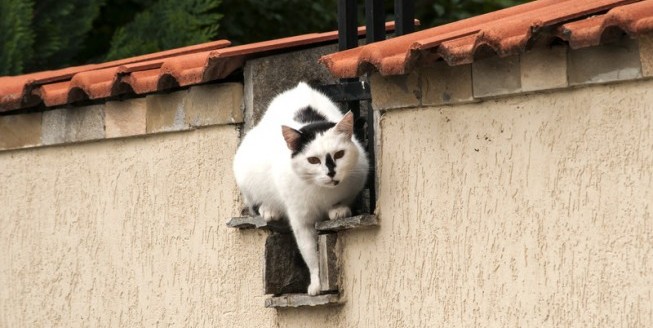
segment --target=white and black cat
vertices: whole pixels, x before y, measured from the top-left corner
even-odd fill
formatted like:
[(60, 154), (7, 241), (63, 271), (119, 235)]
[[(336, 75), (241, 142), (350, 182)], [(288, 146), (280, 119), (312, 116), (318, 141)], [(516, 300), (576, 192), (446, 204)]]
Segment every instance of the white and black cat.
[(310, 272), (310, 282), (307, 293), (314, 296), (320, 292), (316, 223), (327, 218), (334, 219), (351, 216), (350, 206), (364, 186), (370, 166), (363, 148), (353, 135), (353, 116), (351, 112), (343, 115), (335, 104), (326, 96), (304, 83), (299, 83), (296, 87), (279, 94), (273, 99), (261, 120), (244, 138), (235, 155), (233, 166), (236, 181), (252, 214), (257, 207), (260, 215), (267, 221), (288, 217), (300, 251)]

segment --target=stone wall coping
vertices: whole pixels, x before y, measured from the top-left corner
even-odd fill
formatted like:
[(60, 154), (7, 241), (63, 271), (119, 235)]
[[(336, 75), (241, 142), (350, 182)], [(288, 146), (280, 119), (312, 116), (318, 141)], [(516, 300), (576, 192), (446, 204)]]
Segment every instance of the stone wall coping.
[(224, 83), (200, 85), (169, 93), (150, 94), (145, 97), (122, 100), (117, 100), (86, 106), (60, 108), (43, 112), (0, 116), (0, 151), (92, 141), (117, 138), (140, 136), (158, 133), (186, 131), (209, 126), (235, 124), (243, 123), (244, 104), (243, 99), (243, 83)]
[(409, 74), (397, 76), (383, 76), (376, 72), (370, 76), (373, 109), (382, 111), (406, 108), (451, 105), (482, 101), (495, 98), (529, 94), (535, 92), (550, 92), (558, 90), (653, 78), (653, 33), (633, 39), (625, 37), (615, 42), (587, 48), (573, 49), (565, 45), (556, 45), (545, 47), (536, 47), (519, 55), (502, 58), (497, 56), (476, 60), (470, 64), (449, 67), (444, 61), (428, 67), (415, 67)]

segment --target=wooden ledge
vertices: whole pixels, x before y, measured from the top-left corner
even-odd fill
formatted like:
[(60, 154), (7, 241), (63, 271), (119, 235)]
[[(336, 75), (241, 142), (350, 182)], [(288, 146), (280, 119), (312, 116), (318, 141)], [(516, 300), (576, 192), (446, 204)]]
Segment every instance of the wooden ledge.
[(339, 294), (325, 294), (313, 296), (305, 294), (286, 294), (281, 296), (271, 297), (265, 300), (265, 308), (291, 308), (307, 306), (311, 306), (334, 305), (341, 304)]
[[(378, 220), (374, 214), (364, 214), (356, 216), (333, 220), (327, 220), (316, 223), (316, 229), (320, 234), (336, 232), (351, 229), (369, 228), (378, 226)], [(246, 216), (248, 217), (233, 217), (227, 222), (227, 226), (240, 229), (263, 229), (281, 233), (290, 233), (291, 229), (285, 220), (272, 221), (268, 222), (259, 216), (252, 217)]]
[(352, 229), (369, 228), (373, 227), (378, 226), (378, 221), (375, 214), (363, 214), (356, 216), (333, 220), (327, 220), (320, 222), (316, 223), (316, 230), (320, 233), (329, 233)]
[(258, 216), (252, 217), (249, 216), (245, 217), (233, 217), (227, 222), (227, 226), (229, 227), (241, 229), (261, 229), (273, 231), (281, 233), (288, 233), (292, 231), (288, 224), (286, 220), (271, 221), (269, 222), (264, 220), (262, 217)]

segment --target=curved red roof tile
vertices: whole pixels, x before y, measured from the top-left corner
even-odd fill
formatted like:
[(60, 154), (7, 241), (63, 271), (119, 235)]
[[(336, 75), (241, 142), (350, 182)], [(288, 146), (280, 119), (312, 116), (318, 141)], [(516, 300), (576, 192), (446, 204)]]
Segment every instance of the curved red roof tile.
[(569, 42), (572, 48), (583, 47), (599, 44), (608, 32), (616, 28), (632, 36), (653, 31), (653, 0), (640, 1), (636, 0), (539, 0), (402, 36), (325, 56), (320, 59), (335, 77), (352, 78), (374, 70), (384, 75), (398, 75), (407, 73), (414, 65), (431, 63), (437, 60), (444, 60), (451, 66), (471, 63), (476, 58), (494, 54), (504, 57), (520, 53), (539, 40), (558, 38)]
[(653, 1), (648, 0), (613, 8), (605, 14), (592, 17), (582, 20), (564, 24), (558, 28), (558, 35), (568, 41), (570, 46), (575, 49), (584, 47), (595, 46), (601, 43), (602, 39), (609, 36), (603, 35), (610, 29), (617, 29), (631, 35), (635, 35), (653, 30)]
[(208, 51), (228, 47), (231, 43), (225, 39), (176, 49), (98, 64), (93, 64), (67, 68), (59, 70), (39, 72), (18, 76), (10, 76), (0, 77), (0, 112), (15, 110), (36, 105), (41, 102), (46, 106), (55, 106), (86, 99), (98, 99), (116, 95), (115, 92), (126, 90), (115, 86), (119, 81), (121, 72), (129, 72), (129, 68), (142, 68), (159, 67), (169, 58), (188, 56), (200, 51)]
[[(35, 106), (41, 103), (47, 107), (58, 106), (89, 99), (96, 100), (126, 94), (142, 95), (176, 87), (182, 87), (222, 79), (242, 67), (247, 59), (293, 48), (336, 40), (338, 36), (337, 32), (315, 33), (231, 47), (229, 41), (222, 40), (109, 62), (15, 76), (0, 77), (0, 112), (13, 111)], [(390, 22), (385, 24), (388, 30), (394, 30), (394, 22)], [(365, 34), (365, 29), (361, 27), (358, 31), (360, 35)]]

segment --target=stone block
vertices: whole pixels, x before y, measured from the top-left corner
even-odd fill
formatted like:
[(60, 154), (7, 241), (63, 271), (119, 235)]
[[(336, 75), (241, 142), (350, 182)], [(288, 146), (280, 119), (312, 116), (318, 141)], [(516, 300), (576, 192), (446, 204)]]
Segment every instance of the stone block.
[(276, 297), (272, 297), (265, 300), (265, 308), (282, 308), (299, 307), (312, 306), (335, 305), (341, 304), (342, 302), (338, 294), (326, 294), (314, 296), (310, 296), (306, 294), (290, 294)]
[(147, 106), (145, 98), (140, 98), (121, 101), (111, 101), (106, 103), (105, 112), (105, 119), (106, 137), (110, 138), (125, 137), (129, 136), (142, 135), (146, 133), (146, 114)]
[(234, 124), (243, 122), (243, 86), (239, 83), (224, 83), (220, 84), (215, 84), (191, 87), (188, 94), (186, 104), (186, 124), (194, 127), (221, 124)]
[(185, 121), (186, 102), (186, 98), (188, 94), (188, 89), (167, 94), (161, 94), (147, 95), (146, 100), (147, 107), (146, 114), (146, 132), (151, 133), (186, 130), (188, 126)]
[(420, 82), (422, 94), (422, 105), (427, 106), (473, 101), (473, 97), (471, 71), (471, 65), (450, 66), (443, 62), (439, 62), (434, 66), (420, 69)]
[(364, 214), (346, 218), (331, 220), (327, 220), (316, 223), (316, 230), (320, 233), (328, 233), (357, 228), (369, 228), (378, 226), (378, 221), (375, 215), (371, 214)]
[(521, 55), (520, 61), (521, 83), (522, 91), (532, 91), (552, 89), (563, 88), (568, 86), (567, 75), (567, 47), (563, 46), (553, 46), (555, 47), (537, 48), (532, 50)]
[(104, 105), (94, 105), (92, 106), (78, 107), (66, 109), (65, 114), (65, 142), (77, 142), (101, 139), (105, 137), (104, 124)]
[(319, 267), (320, 273), (320, 286), (322, 292), (331, 292), (338, 291), (338, 278), (339, 274), (337, 253), (338, 255), (337, 246), (337, 234), (334, 233), (319, 235), (318, 238)]
[(640, 36), (639, 41), (639, 46), (640, 58), (642, 69), (642, 75), (648, 77), (653, 76), (653, 34), (648, 34)]
[(250, 60), (246, 62), (244, 70), (245, 84), (244, 96), (245, 100), (245, 121), (244, 130), (248, 130), (256, 124), (262, 116), (270, 102), (275, 96), (284, 91), (297, 85), (299, 81), (312, 82), (319, 84), (330, 84), (338, 82), (329, 72), (324, 65), (318, 63), (318, 59), (324, 55), (337, 51), (337, 44), (323, 46), (284, 53)]
[(31, 146), (36, 146), (41, 143), (42, 121), (42, 113), (35, 113), (33, 114), (22, 114), (16, 115), (0, 116), (0, 150), (20, 148)]
[(273, 233), (267, 237), (265, 245), (265, 270), (264, 274), (265, 284), (265, 293), (277, 295), (291, 293), (306, 293), (307, 288), (310, 281), (310, 274), (298, 249), (293, 234), (281, 234)]
[(65, 142), (66, 120), (68, 109), (58, 109), (54, 110), (43, 112), (42, 127), (42, 132), (41, 141), (43, 145), (48, 145), (64, 143)]
[(104, 122), (104, 105), (89, 106), (60, 109), (49, 111), (43, 113), (43, 121), (41, 141), (45, 145), (77, 142), (101, 139), (105, 137)]
[(521, 91), (521, 82), (520, 63), (519, 56), (515, 56), (500, 58), (495, 56), (489, 58), (476, 61), (472, 64), (473, 94), (477, 98), (489, 97), (516, 93)]
[(281, 233), (291, 233), (292, 231), (287, 221), (285, 220), (265, 221), (262, 217), (258, 216), (246, 216), (244, 217), (232, 217), (226, 224), (228, 227), (240, 229), (262, 229), (276, 232)]
[(623, 38), (620, 42), (616, 43), (607, 44), (595, 47), (584, 48), (570, 51), (568, 63), (568, 73), (570, 85), (575, 85), (591, 83), (600, 83), (614, 81), (635, 79), (642, 76), (641, 68), (639, 47), (637, 41), (627, 38)]
[(372, 98), (372, 107), (376, 110), (383, 110), (401, 108), (416, 107), (420, 106), (422, 97), (421, 90), (419, 86), (419, 74), (415, 70), (406, 75), (392, 76), (383, 76), (376, 72), (370, 76), (370, 83)]

